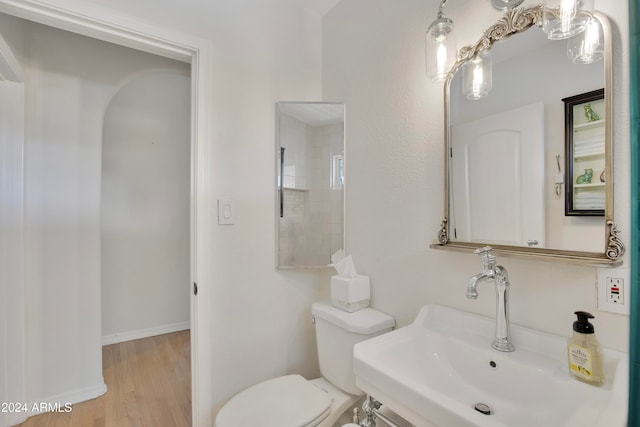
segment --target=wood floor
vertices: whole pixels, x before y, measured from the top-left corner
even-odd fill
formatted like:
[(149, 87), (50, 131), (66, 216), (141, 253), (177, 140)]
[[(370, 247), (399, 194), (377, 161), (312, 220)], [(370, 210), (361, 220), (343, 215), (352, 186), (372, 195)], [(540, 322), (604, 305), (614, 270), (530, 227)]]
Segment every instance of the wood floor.
[(111, 345), (103, 347), (103, 376), (108, 389), (106, 394), (93, 400), (73, 405), (73, 410), (69, 413), (50, 413), (38, 415), (30, 418), (18, 426), (26, 427), (191, 427), (190, 331), (183, 331), (174, 333)]

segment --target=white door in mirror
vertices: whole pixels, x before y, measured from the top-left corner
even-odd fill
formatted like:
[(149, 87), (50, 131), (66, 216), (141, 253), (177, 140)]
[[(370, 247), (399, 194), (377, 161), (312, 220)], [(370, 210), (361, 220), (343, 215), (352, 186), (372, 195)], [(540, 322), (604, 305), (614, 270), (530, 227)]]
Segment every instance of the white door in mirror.
[(451, 140), (451, 177), (452, 181), (450, 215), (452, 239), (461, 241), (536, 247), (545, 247), (544, 148), (544, 108), (541, 102), (487, 116), (481, 119), (453, 125)]

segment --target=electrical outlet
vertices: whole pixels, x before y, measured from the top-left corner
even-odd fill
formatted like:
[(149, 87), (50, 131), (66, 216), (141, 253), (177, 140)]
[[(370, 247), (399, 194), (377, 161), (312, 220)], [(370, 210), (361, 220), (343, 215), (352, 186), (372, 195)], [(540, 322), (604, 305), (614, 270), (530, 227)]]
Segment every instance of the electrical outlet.
[(605, 290), (608, 304), (609, 303), (621, 305), (624, 305), (624, 278), (613, 277), (607, 276), (605, 282), (606, 287)]
[(627, 268), (598, 268), (598, 310), (616, 313), (629, 315), (629, 296), (628, 294), (630, 286), (630, 270)]

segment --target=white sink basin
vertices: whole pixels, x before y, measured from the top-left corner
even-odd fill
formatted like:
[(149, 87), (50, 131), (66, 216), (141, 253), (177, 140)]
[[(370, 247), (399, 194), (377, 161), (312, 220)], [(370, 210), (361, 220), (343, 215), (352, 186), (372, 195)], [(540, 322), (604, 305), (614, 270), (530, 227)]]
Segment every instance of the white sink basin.
[[(622, 427), (626, 426), (628, 384), (628, 358), (626, 354), (603, 349), (605, 384), (600, 388), (579, 382), (569, 375), (567, 365), (566, 337), (552, 335), (511, 324), (512, 337), (516, 348), (515, 352), (503, 353), (492, 349), (490, 345), (493, 339), (495, 320), (438, 305), (424, 306), (413, 324), (369, 340), (356, 344), (354, 351), (354, 369), (359, 387), (398, 414), (419, 427)], [(491, 407), (491, 414), (486, 415), (473, 408), (477, 402)]]

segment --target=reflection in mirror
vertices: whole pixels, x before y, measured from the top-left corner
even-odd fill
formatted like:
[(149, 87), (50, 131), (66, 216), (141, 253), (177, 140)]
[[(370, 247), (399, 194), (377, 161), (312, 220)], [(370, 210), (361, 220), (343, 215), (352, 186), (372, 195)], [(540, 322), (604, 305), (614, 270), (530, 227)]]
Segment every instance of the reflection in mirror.
[(494, 85), (488, 95), (478, 100), (468, 100), (461, 89), (462, 73), (458, 71), (451, 82), (450, 105), (451, 147), (453, 151), (451, 162), (451, 194), (450, 221), (455, 233), (451, 238), (464, 241), (597, 252), (602, 250), (605, 228), (603, 218), (568, 218), (564, 216), (564, 200), (557, 198), (553, 186), (545, 183), (545, 165), (549, 165), (549, 172), (555, 172), (555, 154), (565, 155), (565, 119), (563, 98), (604, 87), (604, 67), (602, 61), (587, 65), (575, 65), (568, 59), (566, 42), (550, 41), (539, 27), (533, 26), (526, 32), (497, 43), (492, 48)]
[[(445, 91), (447, 155), (447, 192), (445, 220), (439, 237), (440, 243), (459, 247), (491, 245), (509, 252), (558, 256), (578, 252), (588, 257), (602, 259), (605, 263), (623, 254), (623, 246), (610, 251), (611, 239), (618, 245), (613, 218), (611, 120), (611, 44), (609, 28), (605, 16), (595, 13), (603, 29), (605, 52), (604, 59), (592, 64), (575, 64), (569, 59), (566, 41), (550, 41), (537, 25), (541, 11), (539, 6), (531, 9), (519, 9), (508, 12), (498, 23), (489, 29), (477, 44), (462, 49)], [(602, 134), (605, 148), (606, 208), (604, 217), (564, 216), (566, 189), (555, 191), (564, 176), (560, 159), (565, 155), (565, 116), (563, 99), (604, 88), (605, 100), (599, 107), (601, 116), (607, 118)], [(491, 92), (479, 99), (469, 99), (463, 77), (464, 63), (472, 60), (474, 52), (480, 52), (488, 46), (491, 50), (493, 82)]]
[(344, 247), (344, 103), (278, 102), (277, 107), (276, 157), (277, 161), (277, 230), (276, 261), (279, 268), (305, 267), (327, 267), (331, 262), (331, 255)]
[(602, 89), (562, 99), (565, 104), (565, 119), (566, 179), (565, 216), (603, 216), (606, 202), (606, 188), (604, 130), (607, 119), (604, 114), (604, 90)]

